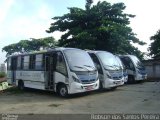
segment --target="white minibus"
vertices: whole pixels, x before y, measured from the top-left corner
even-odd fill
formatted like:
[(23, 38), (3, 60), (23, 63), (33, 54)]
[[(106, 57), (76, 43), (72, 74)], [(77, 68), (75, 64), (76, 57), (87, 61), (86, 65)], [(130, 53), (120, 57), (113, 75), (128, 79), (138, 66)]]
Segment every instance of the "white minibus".
[(88, 91), (92, 91), (98, 89), (99, 85), (98, 72), (91, 58), (87, 52), (83, 50), (74, 48), (54, 48), (56, 49), (40, 51), (36, 52), (20, 54), (16, 55), (9, 56), (7, 59), (7, 79), (9, 84), (13, 84), (18, 86), (20, 89), (24, 89), (25, 87), (52, 91), (57, 92), (60, 96), (65, 97), (69, 94), (79, 93)]
[(144, 65), (142, 63), (136, 56), (132, 55), (123, 55), (119, 56), (121, 60), (125, 66), (128, 74), (128, 83), (134, 83), (136, 81), (142, 81), (146, 79), (147, 79), (147, 75)]
[(106, 88), (113, 89), (117, 88), (117, 86), (120, 86), (124, 84), (123, 72), (119, 63), (116, 58), (112, 53), (104, 51), (88, 51), (89, 54), (94, 62), (96, 67), (97, 67), (99, 75), (100, 85), (100, 89)]

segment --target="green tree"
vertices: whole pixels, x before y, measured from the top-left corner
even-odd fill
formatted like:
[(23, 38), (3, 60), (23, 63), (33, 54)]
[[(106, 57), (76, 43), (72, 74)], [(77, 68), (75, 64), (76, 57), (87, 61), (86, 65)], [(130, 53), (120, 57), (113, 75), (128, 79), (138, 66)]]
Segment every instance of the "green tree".
[(31, 38), (31, 40), (21, 40), (20, 42), (6, 46), (2, 48), (2, 52), (3, 51), (7, 52), (7, 55), (6, 56), (10, 55), (14, 53), (19, 53), (28, 52), (40, 50), (40, 48), (53, 48), (57, 46), (57, 43), (53, 37), (45, 37), (47, 38), (43, 38), (37, 39)]
[(135, 16), (130, 14), (126, 14), (123, 12), (126, 7), (123, 3), (117, 3), (112, 5), (109, 3), (105, 1), (101, 2), (98, 2), (97, 5), (92, 5), (93, 1), (91, 0), (86, 0), (86, 2), (85, 9), (83, 9), (75, 7), (67, 8), (69, 9), (69, 13), (65, 14), (62, 16), (52, 18), (55, 22), (51, 24), (50, 28), (46, 32), (51, 33), (57, 31), (65, 32), (61, 37), (59, 41), (59, 46), (72, 47), (74, 47), (84, 49), (105, 50), (114, 53), (127, 54), (125, 53), (132, 54), (137, 54), (142, 55), (142, 53), (136, 48), (131, 44), (131, 42), (141, 44), (139, 45), (143, 45), (146, 44), (135, 37), (135, 33), (133, 33), (131, 28), (128, 26), (130, 23), (129, 18), (133, 18)]
[(150, 51), (149, 55), (151, 55), (153, 57), (159, 55), (160, 55), (160, 30), (158, 30), (156, 34), (150, 37), (150, 39), (152, 42), (149, 47), (148, 50)]

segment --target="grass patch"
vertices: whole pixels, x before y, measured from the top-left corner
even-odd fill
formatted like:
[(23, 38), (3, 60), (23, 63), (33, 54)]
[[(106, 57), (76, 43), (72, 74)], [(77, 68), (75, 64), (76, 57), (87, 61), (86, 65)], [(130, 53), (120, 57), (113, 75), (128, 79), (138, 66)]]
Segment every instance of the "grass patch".
[(16, 87), (9, 87), (9, 88), (4, 90), (4, 92), (10, 93), (13, 94), (20, 94), (25, 92), (22, 90), (20, 90)]

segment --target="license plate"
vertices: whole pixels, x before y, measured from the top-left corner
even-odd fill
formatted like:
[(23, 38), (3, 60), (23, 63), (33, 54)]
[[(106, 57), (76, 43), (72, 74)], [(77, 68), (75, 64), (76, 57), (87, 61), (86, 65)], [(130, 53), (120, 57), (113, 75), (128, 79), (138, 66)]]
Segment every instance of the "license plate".
[(121, 84), (121, 81), (114, 82), (117, 84), (115, 85), (117, 85)]
[(93, 89), (93, 87), (91, 86), (87, 86), (85, 89), (88, 91)]

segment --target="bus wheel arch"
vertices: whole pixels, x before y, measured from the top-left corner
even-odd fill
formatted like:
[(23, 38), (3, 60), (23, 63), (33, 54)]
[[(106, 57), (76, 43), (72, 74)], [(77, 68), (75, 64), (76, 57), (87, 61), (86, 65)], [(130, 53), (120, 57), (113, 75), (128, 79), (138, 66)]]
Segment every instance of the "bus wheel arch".
[(18, 87), (20, 90), (24, 90), (24, 81), (22, 80), (18, 80)]
[(135, 83), (135, 79), (133, 75), (129, 75), (128, 77), (128, 81), (126, 82), (131, 83)]
[(99, 91), (103, 91), (104, 89), (104, 87), (102, 81), (100, 81), (99, 84)]
[(62, 97), (68, 97), (68, 89), (66, 85), (67, 84), (65, 84), (61, 82), (59, 82), (56, 86), (56, 91), (58, 94), (59, 95)]

